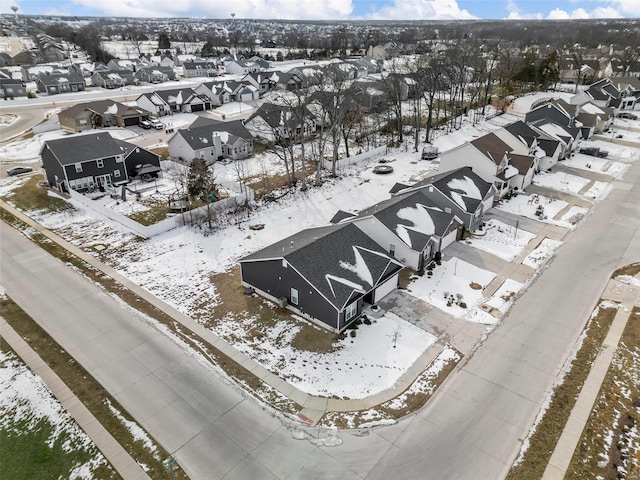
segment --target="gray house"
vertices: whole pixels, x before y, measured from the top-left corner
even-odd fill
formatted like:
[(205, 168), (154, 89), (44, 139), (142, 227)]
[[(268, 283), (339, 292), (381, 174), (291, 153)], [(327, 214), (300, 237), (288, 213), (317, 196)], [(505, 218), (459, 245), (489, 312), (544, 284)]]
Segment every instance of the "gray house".
[(49, 95), (72, 92), (85, 91), (86, 85), (83, 76), (73, 73), (54, 73), (52, 74), (43, 74), (39, 75), (36, 81), (36, 84), (38, 92), (46, 93)]
[(40, 151), (46, 179), (49, 185), (61, 191), (75, 190), (80, 192), (98, 188), (102, 189), (127, 183), (130, 178), (130, 171), (135, 173), (138, 165), (150, 164), (159, 168), (159, 157), (154, 154), (132, 144), (124, 145), (128, 142), (117, 141), (106, 132), (70, 136), (46, 141)]
[(402, 264), (392, 258), (361, 230), (351, 223), (308, 229), (269, 246), (240, 260), (242, 285), (254, 289), (257, 293), (322, 326), (336, 332), (342, 331), (359, 317), (367, 304), (374, 304), (397, 287), (399, 274), (402, 268)]
[(410, 191), (420, 190), (429, 198), (433, 205), (441, 209), (446, 213), (452, 214), (462, 221), (464, 227), (469, 230), (477, 228), (482, 222), (484, 213), (492, 207), (497, 191), (494, 185), (485, 181), (473, 171), (471, 167), (464, 167), (458, 169), (442, 173), (421, 181), (413, 185), (396, 184), (391, 191), (392, 195), (400, 195)]

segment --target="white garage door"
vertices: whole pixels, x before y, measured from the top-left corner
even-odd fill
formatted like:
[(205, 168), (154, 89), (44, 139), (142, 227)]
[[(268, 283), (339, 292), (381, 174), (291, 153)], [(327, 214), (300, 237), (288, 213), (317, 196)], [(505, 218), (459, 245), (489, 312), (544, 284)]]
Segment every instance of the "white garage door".
[(391, 277), (386, 281), (378, 287), (376, 288), (374, 293), (373, 298), (374, 303), (376, 303), (393, 291), (397, 288), (398, 283), (398, 279), (399, 273), (397, 273)]
[(457, 229), (455, 229), (444, 237), (443, 237), (440, 249), (442, 250), (452, 243), (456, 240), (457, 233)]

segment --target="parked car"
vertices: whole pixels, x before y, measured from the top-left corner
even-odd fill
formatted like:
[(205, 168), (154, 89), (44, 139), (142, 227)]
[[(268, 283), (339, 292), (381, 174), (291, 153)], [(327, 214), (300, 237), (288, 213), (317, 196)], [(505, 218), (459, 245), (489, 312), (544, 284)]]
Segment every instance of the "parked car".
[(626, 119), (637, 120), (638, 118), (638, 116), (629, 112), (622, 112), (617, 115), (619, 116), (617, 117)]
[(22, 174), (29, 173), (33, 171), (33, 169), (29, 167), (15, 167), (8, 170), (7, 173), (8, 176), (14, 176)]
[(601, 149), (597, 147), (584, 147), (579, 149), (579, 153), (592, 156), (601, 158), (605, 158), (608, 156), (609, 152)]
[(232, 163), (233, 161), (232, 159), (228, 158), (223, 158), (219, 160), (216, 162), (222, 165), (228, 165)]
[(149, 122), (150, 124), (154, 129), (161, 130), (165, 128), (165, 125), (161, 122), (159, 120), (155, 119), (156, 120), (150, 120)]
[(144, 120), (139, 122), (139, 126), (144, 129), (150, 129), (152, 128), (152, 124), (148, 121)]

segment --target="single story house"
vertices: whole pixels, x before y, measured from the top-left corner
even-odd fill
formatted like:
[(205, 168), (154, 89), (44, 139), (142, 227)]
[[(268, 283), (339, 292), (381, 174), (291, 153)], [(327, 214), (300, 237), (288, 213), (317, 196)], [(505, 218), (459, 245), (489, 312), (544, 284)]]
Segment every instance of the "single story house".
[(125, 127), (139, 124), (143, 120), (148, 120), (150, 113), (140, 108), (130, 106), (111, 100), (96, 100), (96, 101), (78, 104), (63, 110), (58, 115), (59, 122), (62, 129), (74, 132), (79, 132), (95, 128), (110, 127), (114, 126), (121, 127)]
[(390, 256), (373, 240), (354, 224), (348, 223), (305, 230), (271, 245), (240, 260), (242, 285), (307, 319), (335, 332), (342, 331), (359, 317), (367, 304), (375, 304), (397, 287), (402, 264)]
[(39, 74), (36, 80), (37, 91), (50, 95), (72, 92), (84, 91), (86, 88), (85, 80), (82, 76), (74, 73), (53, 73), (51, 74)]

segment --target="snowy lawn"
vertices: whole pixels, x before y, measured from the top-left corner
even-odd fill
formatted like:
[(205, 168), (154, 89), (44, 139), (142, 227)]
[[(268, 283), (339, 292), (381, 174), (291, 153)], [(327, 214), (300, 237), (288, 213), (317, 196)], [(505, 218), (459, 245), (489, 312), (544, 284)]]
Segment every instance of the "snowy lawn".
[(564, 242), (561, 241), (545, 238), (536, 249), (535, 249), (523, 260), (522, 264), (533, 268), (537, 269), (547, 261)]
[[(483, 289), (497, 276), (490, 271), (484, 270), (457, 258), (454, 258), (444, 262), (433, 270), (433, 276), (425, 275), (421, 277), (416, 276), (408, 286), (407, 291), (414, 296), (426, 302), (455, 317), (471, 319), (476, 308), (484, 302)], [(466, 304), (466, 309), (455, 303), (459, 299)], [(453, 295), (454, 302), (448, 302)]]
[(595, 181), (591, 187), (585, 192), (584, 192), (583, 196), (594, 200), (595, 201), (599, 201), (605, 198), (611, 191), (613, 187), (609, 182)]
[(508, 225), (495, 219), (491, 219), (486, 222), (485, 227), (481, 230), (476, 230), (475, 234), (465, 241), (473, 247), (492, 254), (507, 261), (511, 261), (518, 255), (519, 255), (528, 244), (536, 235), (521, 229), (516, 230), (515, 226)]
[[(35, 471), (32, 464), (30, 469), (28, 463), (36, 461), (46, 468), (55, 478), (88, 479), (94, 478), (96, 469), (101, 467), (103, 474), (105, 468), (112, 469), (95, 445), (48, 389), (41, 379), (37, 376), (12, 353), (0, 349), (0, 432), (3, 440), (5, 453), (11, 452), (18, 457), (13, 459), (13, 463), (3, 461), (8, 467), (6, 474), (18, 478), (32, 478)], [(24, 469), (16, 464), (24, 463)]]
[(442, 380), (441, 374), (457, 363), (461, 358), (460, 352), (447, 345), (431, 363), (418, 377), (407, 390), (397, 397), (373, 408), (365, 410), (352, 412), (329, 412), (322, 418), (321, 423), (324, 427), (343, 428), (369, 428), (377, 426), (395, 424), (397, 419), (405, 415), (415, 409), (416, 403), (423, 404), (428, 400), (437, 388)]
[(545, 172), (541, 172), (535, 176), (533, 183), (537, 185), (560, 191), (578, 194), (583, 187), (590, 183), (590, 180), (579, 176), (560, 172), (549, 173)]
[[(310, 394), (326, 397), (334, 396), (355, 399), (366, 397), (392, 387), (401, 375), (437, 340), (435, 336), (403, 320), (391, 312), (386, 312), (379, 320), (371, 319), (372, 324), (360, 324), (354, 336), (347, 330), (345, 339), (337, 341), (334, 352), (320, 353), (292, 348), (292, 342), (301, 327), (286, 320), (277, 322), (273, 327), (263, 330), (261, 339), (251, 342), (246, 341), (249, 335), (238, 335), (238, 329), (250, 329), (258, 319), (249, 317), (244, 319), (229, 316), (213, 329), (217, 334), (230, 340), (237, 338), (232, 342), (235, 347), (299, 389)], [(327, 335), (326, 330), (319, 334)]]
[[(508, 200), (504, 199), (500, 201), (496, 208), (507, 212), (545, 222), (557, 224), (564, 226), (569, 226), (557, 221), (551, 220), (563, 209), (568, 206), (568, 202), (535, 194), (528, 195), (519, 194)], [(543, 211), (541, 216), (536, 215), (536, 211)]]
[(615, 178), (620, 178), (626, 171), (629, 167), (629, 165), (624, 163), (578, 153), (575, 153), (572, 157), (562, 160), (561, 164), (574, 168), (593, 171), (613, 176)]
[(524, 289), (525, 285), (512, 279), (506, 279), (505, 281), (489, 300), (485, 303), (498, 310), (504, 314), (512, 304), (514, 300), (514, 296)]
[(586, 208), (573, 205), (575, 206), (570, 207), (569, 210), (562, 215), (561, 220), (567, 222), (572, 225), (576, 224), (583, 218), (588, 214), (589, 210)]

